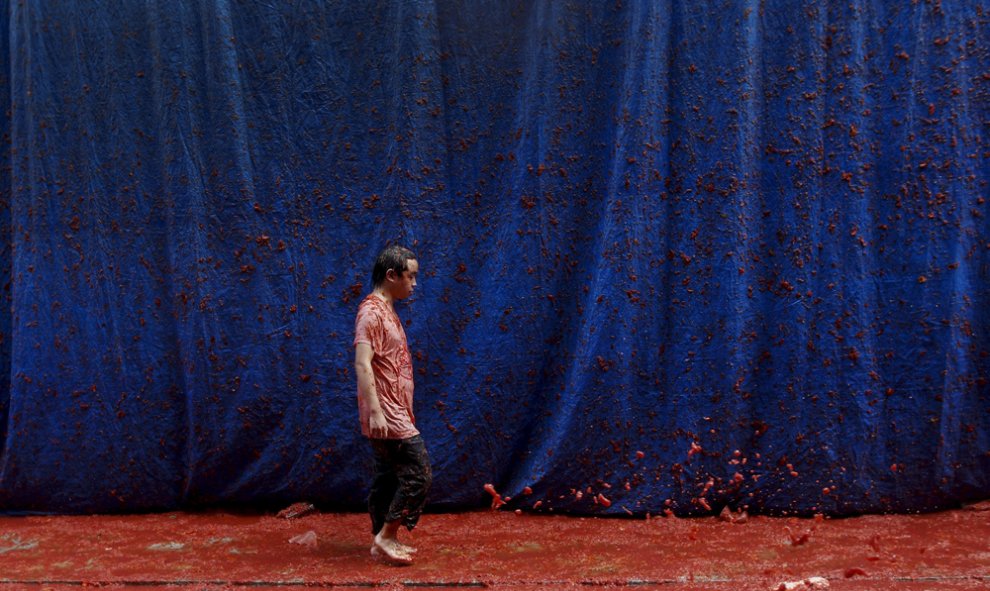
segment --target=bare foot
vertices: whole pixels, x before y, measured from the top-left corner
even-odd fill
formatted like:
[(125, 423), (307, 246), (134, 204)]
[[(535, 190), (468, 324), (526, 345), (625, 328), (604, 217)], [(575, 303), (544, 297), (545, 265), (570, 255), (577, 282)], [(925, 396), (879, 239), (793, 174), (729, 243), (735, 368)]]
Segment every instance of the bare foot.
[(401, 550), (407, 554), (414, 554), (418, 551), (415, 547), (402, 543), (395, 539), (395, 543)]
[(374, 538), (374, 541), (371, 550), (372, 556), (382, 560), (390, 564), (403, 566), (412, 564), (413, 560), (410, 554), (402, 549), (402, 545), (398, 543), (396, 539), (383, 538), (379, 535)]

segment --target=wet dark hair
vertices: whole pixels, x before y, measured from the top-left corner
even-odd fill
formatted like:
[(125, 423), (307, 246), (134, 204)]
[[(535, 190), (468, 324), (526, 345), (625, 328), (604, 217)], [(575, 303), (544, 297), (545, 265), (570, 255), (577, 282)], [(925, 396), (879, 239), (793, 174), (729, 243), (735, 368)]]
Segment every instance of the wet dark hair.
[(372, 282), (374, 287), (380, 286), (384, 281), (388, 270), (393, 270), (400, 275), (409, 268), (407, 266), (407, 261), (411, 259), (416, 259), (415, 254), (410, 250), (402, 246), (396, 245), (389, 245), (378, 256), (375, 262), (372, 274)]

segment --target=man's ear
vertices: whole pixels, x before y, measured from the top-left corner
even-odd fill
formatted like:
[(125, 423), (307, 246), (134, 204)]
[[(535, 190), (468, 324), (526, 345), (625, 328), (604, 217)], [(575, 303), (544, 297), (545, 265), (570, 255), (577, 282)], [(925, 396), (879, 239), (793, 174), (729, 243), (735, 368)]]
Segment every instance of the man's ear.
[(385, 274), (386, 279), (393, 280), (393, 282), (396, 278), (396, 274), (394, 269), (388, 269)]

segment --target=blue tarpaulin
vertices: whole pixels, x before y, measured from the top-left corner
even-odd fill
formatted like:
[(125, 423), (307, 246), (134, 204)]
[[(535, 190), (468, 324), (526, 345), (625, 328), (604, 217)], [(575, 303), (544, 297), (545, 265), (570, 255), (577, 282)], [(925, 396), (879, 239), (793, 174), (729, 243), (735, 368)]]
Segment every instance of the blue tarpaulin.
[(400, 0), (371, 2), (135, 1), (4, 2), (0, 15), (0, 362), (0, 511), (119, 512), (214, 506), (273, 506), (305, 499), (331, 508), (360, 508), (370, 474), (370, 449), (358, 432), (352, 343), (355, 309), (370, 287), (372, 259), (386, 243), (402, 243), (416, 251), (422, 272), (416, 297), (399, 306), (414, 356), (417, 417), (434, 462), (433, 509), (483, 506), (486, 482), (512, 499), (506, 507), (583, 514), (708, 514), (723, 509), (794, 514), (933, 510), (990, 495), (990, 8), (979, 1), (617, 1), (613, 2)]

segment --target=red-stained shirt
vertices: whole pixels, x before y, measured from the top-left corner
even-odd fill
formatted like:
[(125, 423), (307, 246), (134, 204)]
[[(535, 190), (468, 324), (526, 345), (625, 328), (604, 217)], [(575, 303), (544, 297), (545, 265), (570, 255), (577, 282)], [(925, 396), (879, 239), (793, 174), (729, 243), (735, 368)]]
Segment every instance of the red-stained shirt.
[[(371, 347), (373, 354), (371, 364), (377, 396), (384, 415), (387, 427), (386, 439), (404, 439), (420, 434), (416, 428), (413, 407), (413, 370), (405, 332), (397, 315), (389, 304), (374, 294), (369, 294), (360, 304), (356, 317), (354, 347), (363, 342)], [(369, 427), (370, 410), (359, 393), (358, 406), (362, 434), (370, 438)]]

